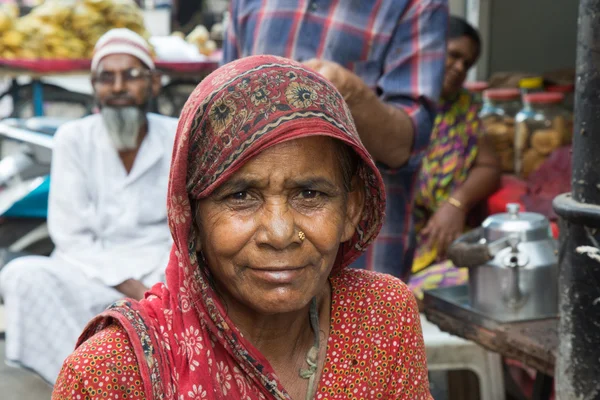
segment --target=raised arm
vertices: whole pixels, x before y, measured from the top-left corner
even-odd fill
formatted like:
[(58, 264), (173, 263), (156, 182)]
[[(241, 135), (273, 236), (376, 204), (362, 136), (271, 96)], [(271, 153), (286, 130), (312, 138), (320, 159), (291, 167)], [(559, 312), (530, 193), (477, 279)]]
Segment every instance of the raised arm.
[(421, 0), (412, 2), (402, 15), (394, 31), (385, 60), (384, 72), (377, 83), (377, 93), (365, 84), (360, 77), (336, 63), (322, 60), (310, 60), (305, 63), (319, 72), (335, 84), (344, 97), (350, 108), (362, 141), (375, 159), (391, 168), (399, 168), (413, 158), (416, 166), (420, 161), (420, 157), (425, 151), (428, 145), (435, 114), (434, 110), (441, 88), (444, 70), (444, 60), (446, 43), (447, 5), (445, 0)]
[(237, 18), (237, 1), (230, 1), (229, 12), (229, 19), (227, 23), (224, 41), (222, 47), (222, 57), (221, 64), (224, 64), (239, 58), (240, 54), (238, 39)]

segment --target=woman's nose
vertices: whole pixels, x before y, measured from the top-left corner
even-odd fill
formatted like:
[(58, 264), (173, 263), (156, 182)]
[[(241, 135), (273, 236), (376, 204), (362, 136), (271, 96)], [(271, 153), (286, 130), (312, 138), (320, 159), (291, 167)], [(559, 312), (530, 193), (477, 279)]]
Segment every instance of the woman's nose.
[(295, 242), (295, 226), (293, 212), (286, 202), (274, 202), (266, 204), (262, 212), (261, 220), (261, 227), (257, 239), (259, 245), (269, 246), (275, 249), (281, 250), (286, 248), (291, 244)]
[(464, 60), (459, 60), (455, 63), (455, 67), (462, 73), (466, 72), (468, 69), (467, 62)]

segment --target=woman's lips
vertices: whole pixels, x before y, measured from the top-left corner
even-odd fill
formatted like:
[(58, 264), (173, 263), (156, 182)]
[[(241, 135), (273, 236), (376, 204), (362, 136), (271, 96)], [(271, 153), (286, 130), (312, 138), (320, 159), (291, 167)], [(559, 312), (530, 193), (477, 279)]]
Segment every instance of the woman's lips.
[(462, 76), (454, 72), (450, 71), (449, 71), (446, 78), (449, 82), (449, 83), (453, 85), (457, 85), (460, 83), (462, 83)]
[(272, 284), (276, 284), (280, 285), (285, 284), (290, 284), (297, 280), (299, 276), (303, 273), (306, 267), (268, 267), (254, 268), (248, 267), (248, 271), (258, 279)]

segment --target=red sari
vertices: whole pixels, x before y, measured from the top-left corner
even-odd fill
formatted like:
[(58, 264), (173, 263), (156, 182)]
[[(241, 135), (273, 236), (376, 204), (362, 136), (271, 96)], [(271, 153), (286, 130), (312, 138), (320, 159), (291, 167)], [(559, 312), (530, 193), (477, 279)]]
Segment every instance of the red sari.
[(195, 251), (196, 233), (193, 227), (190, 200), (205, 198), (251, 158), (265, 149), (284, 141), (312, 135), (326, 135), (342, 141), (356, 152), (361, 159), (358, 174), (364, 183), (365, 203), (362, 218), (352, 240), (341, 244), (330, 278), (332, 289), (331, 319), (325, 364), (316, 395), (317, 399), (379, 398), (396, 399), (430, 399), (423, 342), (415, 299), (402, 282), (390, 276), (346, 268), (373, 240), (381, 228), (385, 199), (381, 178), (373, 161), (360, 141), (348, 109), (338, 91), (319, 75), (292, 61), (272, 56), (254, 56), (228, 64), (207, 77), (191, 95), (181, 115), (173, 155), (168, 198), (169, 224), (175, 241), (167, 271), (167, 284), (154, 286), (140, 302), (125, 300), (115, 304), (88, 325), (75, 352), (66, 360), (52, 398), (136, 398), (159, 399), (290, 399), (267, 359), (233, 325), (211, 285), (209, 269)]

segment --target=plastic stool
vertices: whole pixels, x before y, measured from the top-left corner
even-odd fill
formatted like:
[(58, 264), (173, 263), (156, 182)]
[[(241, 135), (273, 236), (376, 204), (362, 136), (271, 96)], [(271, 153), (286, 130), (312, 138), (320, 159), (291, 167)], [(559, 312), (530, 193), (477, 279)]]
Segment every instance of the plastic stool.
[(428, 369), (432, 371), (445, 370), (469, 370), (474, 372), (479, 379), (480, 400), (505, 400), (505, 393), (502, 363), (500, 355), (486, 350), (475, 343), (441, 331), (437, 326), (427, 321), (425, 317), (421, 314), (421, 321), (426, 350)]

